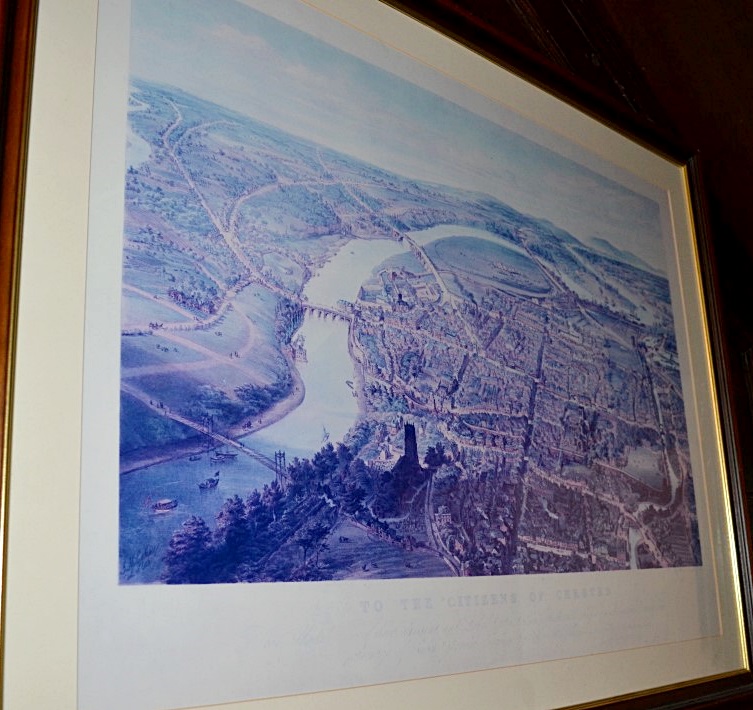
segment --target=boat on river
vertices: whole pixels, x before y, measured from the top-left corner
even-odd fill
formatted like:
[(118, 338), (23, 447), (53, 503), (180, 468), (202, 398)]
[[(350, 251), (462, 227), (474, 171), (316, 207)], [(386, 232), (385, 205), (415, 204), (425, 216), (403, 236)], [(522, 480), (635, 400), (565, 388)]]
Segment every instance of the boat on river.
[(152, 510), (157, 513), (166, 512), (175, 509), (178, 505), (178, 501), (174, 499), (165, 498), (157, 501), (152, 505)]
[(232, 452), (216, 451), (210, 458), (210, 462), (214, 464), (225, 463), (233, 461), (237, 458), (238, 454), (237, 452)]
[(210, 490), (214, 489), (218, 486), (220, 474), (219, 470), (214, 473), (212, 477), (206, 479), (198, 484), (199, 490)]

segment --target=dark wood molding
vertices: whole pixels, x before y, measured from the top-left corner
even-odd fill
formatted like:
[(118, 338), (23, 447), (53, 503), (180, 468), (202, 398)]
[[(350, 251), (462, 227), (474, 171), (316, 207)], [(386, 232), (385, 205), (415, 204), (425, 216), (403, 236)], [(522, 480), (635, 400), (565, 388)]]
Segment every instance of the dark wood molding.
[(37, 4), (37, 0), (0, 0), (0, 174), (3, 178), (0, 182), (0, 397), (0, 523), (0, 655), (0, 678), (3, 672), (2, 651), (4, 647), (2, 632), (5, 606), (5, 564), (7, 548), (7, 509), (9, 477), (9, 452), (11, 417), (11, 398), (13, 386), (13, 365), (19, 264), (29, 117), (31, 80)]
[(12, 325), (14, 321), (16, 278), (20, 241), (30, 96), (31, 72), (33, 60), (34, 25), (36, 14), (36, 0), (4, 0), (0, 6), (0, 117), (0, 173), (2, 177), (0, 196), (0, 279), (0, 372), (3, 393), (8, 385), (9, 351), (12, 344)]

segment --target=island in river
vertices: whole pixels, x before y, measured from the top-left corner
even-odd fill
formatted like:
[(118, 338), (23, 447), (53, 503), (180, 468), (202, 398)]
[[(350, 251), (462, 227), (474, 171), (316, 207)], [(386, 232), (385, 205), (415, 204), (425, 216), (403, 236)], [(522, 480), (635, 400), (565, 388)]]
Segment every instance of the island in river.
[(687, 432), (668, 281), (658, 265), (649, 265), (599, 239), (587, 243), (546, 221), (521, 214), (493, 197), (401, 177), (168, 87), (134, 81), (129, 102), (129, 161), (126, 174), (121, 365), (121, 583), (202, 583), (521, 574), (700, 565), (701, 559)]

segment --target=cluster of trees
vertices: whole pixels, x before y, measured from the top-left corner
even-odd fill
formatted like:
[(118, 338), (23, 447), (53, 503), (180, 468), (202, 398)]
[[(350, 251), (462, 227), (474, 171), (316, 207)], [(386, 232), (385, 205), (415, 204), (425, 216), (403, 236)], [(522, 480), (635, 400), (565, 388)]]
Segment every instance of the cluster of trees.
[[(334, 521), (322, 501), (294, 502), (284, 492), (275, 481), (261, 491), (255, 490), (244, 500), (238, 495), (228, 498), (217, 516), (213, 532), (202, 518), (192, 515), (172, 536), (164, 560), (162, 580), (170, 584), (192, 584), (249, 581), (271, 581), (313, 578), (311, 570), (307, 570), (308, 555), (312, 547), (323, 542)], [(298, 547), (302, 548), (302, 560)]]
[(192, 516), (173, 534), (164, 557), (162, 581), (171, 584), (190, 584), (271, 581), (305, 581), (331, 578), (334, 571), (321, 556), (328, 548), (328, 540), (338, 522), (345, 518), (371, 530), (378, 537), (398, 543), (402, 542), (401, 536), (382, 518), (389, 511), (399, 511), (437, 468), (448, 464), (449, 458), (441, 444), (428, 448), (422, 468), (416, 460), (383, 474), (354, 456), (351, 449), (344, 445), (328, 443), (310, 459), (295, 459), (289, 464), (284, 487), (276, 481), (250, 493), (245, 499), (237, 495), (227, 499), (217, 515), (214, 530), (200, 517)]
[(289, 344), (294, 333), (299, 329), (303, 322), (304, 316), (304, 311), (302, 306), (298, 303), (286, 298), (282, 298), (277, 303), (275, 317), (275, 329), (277, 341), (282, 344)]
[(288, 396), (293, 385), (293, 380), (289, 370), (278, 375), (276, 382), (263, 386), (248, 384), (242, 385), (234, 390), (236, 394), (243, 404), (242, 410), (244, 416), (253, 417), (267, 410), (277, 402)]
[(327, 579), (332, 573), (320, 564), (320, 553), (326, 550), (326, 541), (340, 516), (347, 516), (386, 535), (394, 534), (385, 523), (376, 519), (365, 506), (365, 500), (372, 494), (376, 479), (374, 471), (342, 444), (336, 448), (329, 442), (311, 460), (295, 458), (288, 468), (288, 484), (283, 488), (276, 481), (250, 493), (245, 500), (237, 495), (227, 499), (216, 517), (214, 530), (201, 518), (192, 515), (173, 535), (164, 558), (162, 580), (169, 584), (271, 581), (297, 581)]
[(196, 289), (189, 292), (176, 288), (170, 288), (168, 291), (168, 297), (177, 304), (190, 310), (211, 315), (217, 311), (217, 296), (216, 289), (209, 288), (205, 293)]

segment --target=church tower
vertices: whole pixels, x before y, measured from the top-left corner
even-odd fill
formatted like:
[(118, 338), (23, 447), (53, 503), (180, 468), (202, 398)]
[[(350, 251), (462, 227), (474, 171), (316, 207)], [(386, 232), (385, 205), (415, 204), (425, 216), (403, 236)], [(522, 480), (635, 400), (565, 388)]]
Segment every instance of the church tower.
[(419, 463), (415, 425), (406, 423), (404, 426), (404, 460), (407, 465), (412, 466), (420, 464)]

